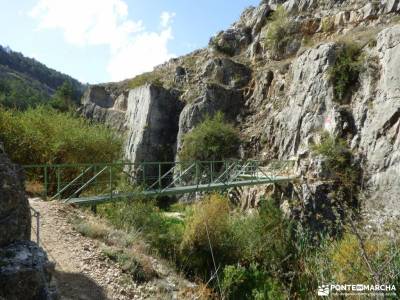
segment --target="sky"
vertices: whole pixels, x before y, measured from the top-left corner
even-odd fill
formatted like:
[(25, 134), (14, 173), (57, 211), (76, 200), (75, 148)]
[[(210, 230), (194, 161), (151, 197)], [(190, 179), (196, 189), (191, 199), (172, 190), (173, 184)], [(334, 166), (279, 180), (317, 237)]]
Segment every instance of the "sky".
[(257, 6), (261, 0), (94, 0), (0, 0), (0, 45), (9, 47), (13, 50), (34, 58), (52, 68), (72, 76), (84, 83), (96, 83), (122, 80), (151, 70), (156, 66), (172, 58), (206, 46), (211, 36), (224, 29), (237, 20), (244, 9), (249, 6)]

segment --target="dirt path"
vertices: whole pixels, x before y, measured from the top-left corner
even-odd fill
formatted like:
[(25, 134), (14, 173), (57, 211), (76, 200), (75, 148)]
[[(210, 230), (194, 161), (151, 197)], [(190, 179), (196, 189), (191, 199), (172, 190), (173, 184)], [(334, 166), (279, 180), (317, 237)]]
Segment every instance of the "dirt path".
[[(177, 288), (176, 291), (160, 293), (159, 289), (155, 282), (150, 282), (139, 284), (132, 281), (126, 283), (126, 277), (115, 263), (109, 261), (104, 258), (99, 247), (99, 242), (83, 236), (74, 230), (72, 226), (68, 221), (71, 217), (77, 214), (82, 216), (82, 212), (69, 206), (53, 201), (49, 203), (37, 198), (29, 200), (32, 207), (41, 213), (40, 235), (40, 246), (44, 248), (48, 254), (50, 260), (56, 263), (55, 282), (60, 293), (61, 299), (85, 300), (90, 299), (100, 300), (105, 299), (177, 299)], [(163, 278), (164, 281), (174, 281), (176, 276), (171, 278)]]

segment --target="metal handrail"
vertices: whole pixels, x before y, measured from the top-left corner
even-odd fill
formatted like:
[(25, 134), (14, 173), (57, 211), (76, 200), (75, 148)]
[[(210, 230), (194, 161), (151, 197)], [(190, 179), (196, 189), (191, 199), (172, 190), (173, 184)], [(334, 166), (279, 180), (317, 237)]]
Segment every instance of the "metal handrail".
[(178, 177), (172, 181), (169, 185), (162, 190), (163, 191), (164, 191), (170, 187), (172, 185), (179, 179), (184, 175), (192, 168), (197, 164), (195, 163), (194, 163), (188, 167), (184, 172), (179, 175), (179, 177)]
[(84, 189), (100, 175), (107, 169), (109, 168), (107, 167), (105, 167), (90, 179), (82, 186), (77, 190), (69, 197), (66, 200), (66, 201), (70, 200), (73, 196), (80, 192)]
[[(40, 165), (34, 165), (24, 166), (33, 176), (34, 180), (43, 180), (44, 186), (44, 196), (47, 197), (51, 193), (51, 199), (57, 198), (64, 194), (67, 201), (72, 198), (81, 196), (75, 196), (92, 185), (96, 188), (96, 194), (104, 185), (109, 185), (109, 195), (112, 199), (115, 192), (116, 182), (121, 179), (124, 179), (126, 174), (131, 177), (131, 175), (126, 173), (127, 167), (131, 167), (137, 171), (143, 170), (142, 174), (136, 172), (138, 180), (141, 175), (143, 178), (143, 192), (155, 193), (157, 194), (166, 192), (170, 188), (174, 187), (178, 188), (183, 186), (196, 185), (208, 185), (221, 184), (225, 185), (233, 181), (238, 181), (245, 177), (254, 182), (263, 181), (267, 178), (274, 179), (273, 174), (277, 173), (290, 166), (292, 161), (278, 161), (274, 160), (268, 161), (246, 160), (221, 160), (217, 161), (201, 161), (155, 162), (151, 162), (131, 163), (127, 162), (72, 164)], [(111, 175), (107, 178), (103, 175), (108, 168)], [(72, 194), (64, 192), (68, 189), (71, 189)], [(285, 174), (292, 171), (286, 170)], [(158, 173), (155, 171), (158, 166)], [(132, 179), (131, 182), (137, 182)], [(149, 168), (150, 172), (146, 172)]]
[(164, 179), (166, 178), (168, 174), (173, 173), (173, 172), (176, 168), (176, 165), (174, 166), (167, 172), (162, 176), (160, 177), (156, 176), (158, 177), (155, 178), (159, 180), (155, 182), (147, 189), (151, 189), (158, 184), (159, 186), (159, 181)]
[(33, 212), (32, 217), (35, 218), (36, 218), (36, 242), (39, 247), (40, 243), (40, 212), (36, 210), (32, 207), (30, 206), (31, 211)]
[(63, 188), (54, 195), (51, 199), (52, 200), (59, 196), (60, 195), (71, 186), (83, 176), (94, 167), (92, 166), (83, 171), (79, 176), (78, 176), (69, 183)]

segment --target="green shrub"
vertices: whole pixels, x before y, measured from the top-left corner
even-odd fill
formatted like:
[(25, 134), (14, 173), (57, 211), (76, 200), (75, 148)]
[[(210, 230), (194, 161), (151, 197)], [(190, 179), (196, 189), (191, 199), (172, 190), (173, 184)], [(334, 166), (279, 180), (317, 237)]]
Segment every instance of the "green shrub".
[(340, 138), (336, 138), (327, 133), (324, 133), (319, 144), (313, 146), (312, 149), (314, 154), (321, 155), (326, 159), (326, 168), (330, 171), (332, 179), (336, 180), (338, 182), (343, 186), (349, 188), (354, 188), (356, 184), (358, 175), (359, 173), (358, 168), (355, 167), (353, 161), (353, 154), (349, 148), (346, 141)]
[(135, 253), (126, 249), (120, 249), (113, 247), (103, 246), (101, 250), (104, 257), (105, 257), (115, 262), (119, 265), (123, 272), (131, 276), (133, 280), (140, 283), (148, 281), (158, 276), (152, 267), (150, 262), (145, 261), (141, 261), (137, 258)]
[(329, 70), (329, 77), (333, 84), (334, 90), (334, 94), (336, 101), (343, 102), (344, 98), (351, 92), (351, 88), (354, 88), (358, 81), (359, 75), (362, 69), (362, 59), (361, 50), (360, 46), (355, 43), (343, 43), (338, 45), (336, 55), (336, 59), (334, 64)]
[[(291, 224), (288, 220), (284, 219), (280, 208), (275, 205), (272, 200), (263, 200), (257, 214), (233, 219), (232, 225), (236, 243), (239, 245), (240, 257), (242, 261), (249, 262), (256, 262), (270, 270), (270, 272), (278, 271), (284, 267), (283, 262), (293, 249), (291, 242), (292, 234)], [(271, 243), (272, 239), (275, 243)]]
[(70, 81), (65, 81), (62, 85), (58, 86), (53, 96), (50, 96), (39, 82), (29, 80), (14, 74), (15, 75), (3, 78), (0, 77), (0, 107), (3, 107), (7, 109), (24, 110), (42, 105), (46, 105), (60, 111), (65, 111), (72, 110), (80, 100), (81, 92), (75, 89)]
[(118, 228), (128, 232), (134, 232), (139, 231), (151, 245), (154, 249), (164, 256), (170, 258), (176, 257), (183, 232), (183, 226), (182, 221), (165, 217), (157, 206), (155, 201), (143, 199), (127, 199), (122, 202), (105, 204), (98, 207), (98, 213), (106, 217)]
[(138, 75), (132, 79), (128, 81), (128, 86), (131, 90), (132, 89), (142, 86), (146, 84), (153, 84), (158, 86), (162, 86), (162, 81), (161, 83), (160, 77), (154, 70), (153, 72), (149, 72)]
[(181, 246), (181, 255), (184, 260), (183, 264), (187, 266), (186, 268), (190, 273), (194, 273), (202, 278), (206, 279), (209, 274), (210, 270), (213, 270), (213, 264), (211, 255), (210, 244), (211, 244), (217, 264), (224, 264), (234, 262), (235, 258), (235, 250), (231, 232), (229, 216), (230, 212), (228, 200), (224, 197), (216, 193), (205, 198), (200, 202), (194, 205), (193, 213), (187, 221), (183, 235)]
[(28, 83), (22, 78), (16, 76), (14, 77), (4, 78), (0, 78), (0, 107), (11, 109), (24, 110), (30, 107), (34, 107), (41, 104), (45, 104), (49, 100), (49, 96), (43, 91), (39, 84), (34, 82)]
[(74, 229), (83, 235), (94, 239), (103, 239), (107, 237), (109, 233), (109, 230), (104, 224), (92, 221), (89, 222), (81, 219), (76, 218), (78, 219), (73, 220), (72, 222)]
[(229, 56), (234, 56), (236, 49), (235, 49), (225, 41), (221, 39), (221, 34), (223, 33), (221, 33), (216, 36), (210, 39), (209, 44), (209, 46), (213, 48), (215, 50), (223, 54), (225, 54)]
[[(206, 280), (214, 268), (211, 254), (210, 243), (212, 248), (216, 264), (222, 268), (231, 265), (224, 272), (225, 292), (232, 295), (232, 299), (241, 299), (241, 296), (258, 293), (264, 296), (273, 290), (275, 291), (274, 285), (275, 279), (281, 280), (286, 279), (282, 274), (294, 269), (294, 260), (290, 258), (294, 250), (292, 239), (292, 227), (290, 222), (284, 219), (279, 209), (270, 201), (265, 201), (258, 213), (248, 216), (242, 216), (231, 211), (228, 201), (225, 197), (215, 194), (205, 198), (200, 202), (194, 205), (193, 213), (187, 221), (181, 244), (181, 262), (188, 274), (199, 276)], [(243, 276), (243, 283), (239, 290), (235, 289)], [(239, 263), (239, 268), (231, 266)]]
[[(308, 277), (305, 287), (315, 287), (322, 283), (330, 282), (334, 282), (338, 284), (347, 284), (351, 283), (368, 284), (368, 285), (375, 284), (377, 279), (381, 284), (393, 284), (397, 287), (399, 280), (400, 254), (398, 241), (390, 241), (387, 237), (381, 236), (373, 238), (363, 239), (363, 246), (361, 246), (360, 241), (354, 233), (346, 232), (341, 239), (327, 241), (318, 247), (315, 252), (309, 254), (302, 259), (304, 267), (303, 272), (304, 278)], [(397, 290), (397, 297), (399, 295)]]
[(222, 285), (223, 295), (228, 299), (258, 299), (260, 300), (269, 299), (273, 300), (288, 299), (284, 292), (285, 289), (280, 285), (276, 279), (270, 277), (267, 272), (256, 264), (252, 263), (248, 268), (238, 265), (234, 266), (230, 265), (226, 266), (223, 271), (223, 276)]
[(325, 33), (331, 32), (334, 28), (334, 22), (331, 17), (325, 17), (324, 19), (323, 17), (321, 24), (322, 22), (322, 31)]
[(268, 23), (264, 30), (266, 30), (265, 37), (265, 44), (266, 48), (270, 49), (275, 56), (282, 52), (291, 40), (292, 38), (288, 30), (290, 23), (288, 15), (283, 6), (278, 6), (276, 10), (272, 14)]
[(191, 131), (184, 136), (182, 149), (179, 153), (179, 157), (181, 161), (206, 160), (220, 160), (234, 157), (237, 153), (240, 140), (237, 132), (233, 126), (225, 122), (222, 113), (217, 113), (213, 118), (208, 117)]
[(63, 85), (58, 88), (53, 96), (49, 102), (49, 105), (53, 108), (59, 111), (63, 112), (72, 111), (76, 106), (76, 99), (74, 99), (75, 95), (75, 91), (74, 91), (72, 86), (69, 82), (65, 81)]
[(33, 109), (29, 109), (23, 112), (11, 111), (0, 109), (0, 140), (4, 142), (5, 149), (13, 161), (20, 164), (84, 163), (107, 162), (111, 162), (120, 158), (122, 139), (104, 126), (91, 124), (82, 118), (77, 118), (67, 113), (59, 113), (52, 109), (41, 107)]

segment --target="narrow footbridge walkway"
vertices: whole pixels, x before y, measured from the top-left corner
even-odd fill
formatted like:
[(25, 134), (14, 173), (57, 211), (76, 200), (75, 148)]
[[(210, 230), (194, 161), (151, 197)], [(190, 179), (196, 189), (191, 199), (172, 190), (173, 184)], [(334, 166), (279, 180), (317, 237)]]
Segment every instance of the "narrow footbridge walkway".
[(293, 171), (294, 161), (271, 161), (265, 162), (250, 160), (241, 161), (231, 160), (227, 161), (204, 161), (182, 162), (143, 162), (138, 164), (122, 162), (106, 164), (70, 164), (48, 165), (24, 165), (27, 179), (27, 190), (40, 190), (44, 198), (59, 199), (67, 203), (72, 203), (80, 205), (92, 205), (112, 201), (120, 201), (128, 198), (141, 197), (158, 197), (206, 191), (223, 190), (236, 187), (278, 183), (292, 181), (297, 178)]

